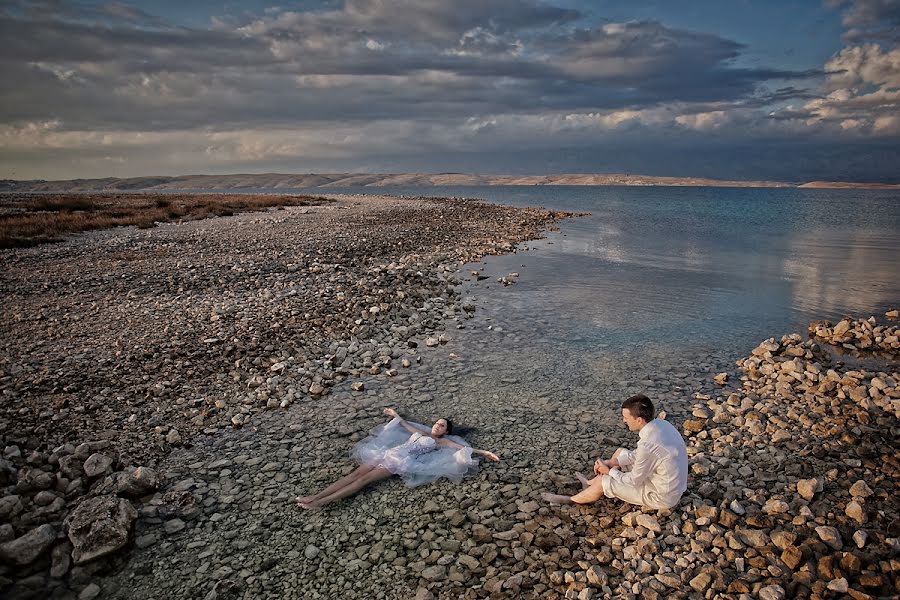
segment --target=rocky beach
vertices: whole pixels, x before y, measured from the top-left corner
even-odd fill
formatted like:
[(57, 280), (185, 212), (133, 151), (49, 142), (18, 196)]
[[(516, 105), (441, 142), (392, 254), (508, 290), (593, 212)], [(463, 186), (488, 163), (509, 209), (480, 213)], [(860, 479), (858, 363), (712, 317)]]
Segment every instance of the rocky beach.
[[(747, 357), (723, 353), (670, 370), (655, 355), (638, 365), (611, 355), (601, 363), (568, 356), (539, 357), (511, 314), (494, 315), (482, 302), (512, 286), (527, 272), (495, 271), (486, 255), (528, 251), (529, 243), (566, 214), (537, 209), (514, 209), (470, 200), (335, 196), (327, 203), (140, 229), (126, 228), (81, 234), (62, 243), (0, 252), (0, 288), (3, 292), (0, 429), (0, 595), (12, 598), (569, 598), (880, 598), (900, 594), (900, 503), (897, 498), (900, 401), (896, 326), (861, 319), (809, 326), (816, 341), (794, 334), (765, 340)], [(394, 479), (320, 511), (298, 511), (291, 500), (353, 470), (347, 453), (382, 417), (386, 405), (419, 422), (452, 415), (472, 444), (501, 456), (458, 485), (444, 481), (410, 490)], [(649, 512), (608, 500), (582, 508), (542, 504), (541, 491), (578, 489), (574, 471), (587, 469), (596, 456), (636, 442), (619, 424), (618, 403), (633, 390), (649, 393), (689, 442), (691, 481), (678, 508)], [(890, 357), (868, 365), (843, 362), (830, 344), (866, 355), (876, 348)], [(555, 379), (532, 367), (550, 359)]]

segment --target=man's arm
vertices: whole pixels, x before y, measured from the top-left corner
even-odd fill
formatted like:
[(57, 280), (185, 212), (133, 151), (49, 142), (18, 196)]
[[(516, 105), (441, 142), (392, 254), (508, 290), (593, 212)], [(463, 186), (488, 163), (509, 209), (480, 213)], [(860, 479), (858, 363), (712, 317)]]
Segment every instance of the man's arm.
[(653, 454), (646, 444), (639, 444), (634, 454), (634, 460), (631, 472), (624, 473), (616, 469), (610, 470), (609, 475), (618, 481), (625, 484), (636, 487), (640, 487), (649, 478), (653, 471), (655, 464), (655, 458)]
[(613, 456), (612, 460), (617, 462), (617, 465), (609, 465), (614, 466), (626, 467), (634, 464), (636, 457), (635, 451), (620, 448)]

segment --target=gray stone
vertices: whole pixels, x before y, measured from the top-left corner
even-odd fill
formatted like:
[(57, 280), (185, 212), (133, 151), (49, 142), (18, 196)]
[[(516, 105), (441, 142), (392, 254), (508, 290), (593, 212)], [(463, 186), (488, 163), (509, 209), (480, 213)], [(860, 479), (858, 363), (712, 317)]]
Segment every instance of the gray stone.
[(642, 513), (640, 513), (635, 517), (636, 524), (645, 528), (655, 533), (661, 533), (661, 528), (657, 519), (651, 515)]
[(96, 583), (91, 583), (84, 588), (78, 596), (79, 600), (92, 600), (100, 595), (101, 589)]
[(780, 585), (769, 585), (761, 588), (758, 593), (759, 600), (784, 600), (786, 596), (785, 590)]
[(71, 566), (71, 557), (72, 545), (68, 540), (54, 546), (51, 555), (51, 568), (50, 573), (51, 577), (58, 579), (64, 577), (68, 572)]
[(128, 500), (110, 495), (88, 498), (80, 504), (65, 520), (68, 536), (73, 545), (73, 561), (78, 565), (119, 550), (128, 543), (132, 525), (137, 516), (137, 512)]
[(113, 473), (92, 489), (92, 493), (101, 494), (114, 494), (134, 498), (144, 496), (158, 489), (161, 484), (160, 476), (154, 469), (147, 467), (139, 467), (124, 471)]
[(185, 522), (180, 519), (174, 518), (165, 522), (164, 529), (168, 536), (184, 530), (186, 526)]
[(739, 529), (738, 532), (739, 537), (746, 543), (754, 548), (758, 548), (767, 545), (769, 542), (769, 537), (764, 531), (752, 529)]
[(836, 528), (829, 526), (817, 526), (815, 530), (819, 538), (826, 544), (836, 550), (842, 550), (843, 544), (839, 531)]
[(49, 524), (44, 524), (11, 541), (0, 544), (0, 559), (20, 565), (26, 565), (31, 563), (52, 545), (56, 538), (56, 528)]
[(83, 471), (86, 476), (92, 478), (111, 472), (111, 467), (113, 463), (113, 459), (105, 454), (99, 453), (94, 453), (85, 460), (83, 464)]
[(304, 554), (307, 559), (311, 560), (317, 557), (319, 553), (319, 549), (314, 545), (311, 544), (306, 546)]
[(422, 571), (421, 576), (428, 581), (433, 582), (445, 580), (447, 576), (447, 567), (440, 565), (434, 565), (426, 568)]

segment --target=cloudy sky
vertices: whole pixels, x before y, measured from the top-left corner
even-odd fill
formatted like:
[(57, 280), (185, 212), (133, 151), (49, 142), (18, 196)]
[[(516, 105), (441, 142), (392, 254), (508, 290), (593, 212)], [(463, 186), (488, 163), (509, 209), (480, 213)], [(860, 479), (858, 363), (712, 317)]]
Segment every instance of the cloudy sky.
[(23, 179), (252, 172), (461, 172), (513, 174), (632, 172), (638, 174), (800, 181), (815, 179), (900, 182), (900, 0), (723, 0), (304, 0), (273, 3), (250, 0), (169, 0), (122, 2), (2, 0), (0, 10), (0, 178)]

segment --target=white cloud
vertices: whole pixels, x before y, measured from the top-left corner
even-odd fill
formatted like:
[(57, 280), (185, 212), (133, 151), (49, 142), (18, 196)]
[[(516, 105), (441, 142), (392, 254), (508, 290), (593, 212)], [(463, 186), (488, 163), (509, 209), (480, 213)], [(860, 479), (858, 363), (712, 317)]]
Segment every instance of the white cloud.
[(727, 123), (729, 118), (728, 114), (724, 111), (713, 111), (679, 115), (675, 119), (676, 123), (686, 128), (698, 130), (710, 130), (717, 129)]

